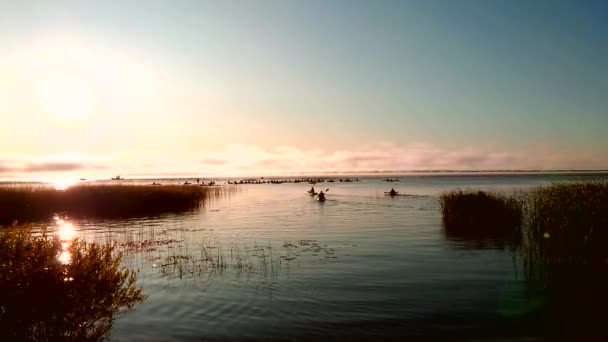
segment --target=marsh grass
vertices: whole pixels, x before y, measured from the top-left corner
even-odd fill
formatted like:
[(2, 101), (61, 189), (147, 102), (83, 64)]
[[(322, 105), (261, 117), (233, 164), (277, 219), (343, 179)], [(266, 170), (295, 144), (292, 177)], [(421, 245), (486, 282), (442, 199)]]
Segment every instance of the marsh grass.
[(116, 316), (128, 312), (137, 304), (146, 300), (141, 289), (135, 286), (137, 273), (120, 267), (122, 254), (115, 252), (113, 246), (75, 240), (67, 248), (72, 257), (69, 263), (60, 262), (58, 257), (65, 247), (57, 237), (49, 236), (43, 228), (40, 234), (33, 234), (31, 226), (14, 226), (0, 232), (0, 329), (3, 340), (67, 341), (98, 340), (108, 335)]
[(605, 292), (608, 285), (608, 181), (604, 180), (589, 181), (565, 184), (554, 184), (548, 187), (538, 188), (530, 194), (527, 216), (526, 242), (523, 257), (528, 280), (534, 287), (543, 289), (548, 305), (555, 314), (570, 317), (569, 313), (576, 312), (580, 321), (592, 322), (605, 315), (604, 310), (608, 304), (608, 296)]
[(278, 254), (273, 253), (273, 248), (270, 244), (263, 246), (243, 247), (233, 243), (227, 249), (223, 248), (221, 242), (216, 239), (206, 239), (201, 244), (194, 248), (182, 248), (163, 258), (159, 267), (162, 275), (171, 278), (181, 278), (193, 276), (219, 275), (229, 271), (238, 277), (244, 274), (248, 276), (256, 275), (264, 279), (277, 277), (282, 261)]
[(517, 242), (517, 256), (521, 256), (527, 284), (531, 294), (542, 302), (541, 316), (557, 324), (564, 323), (558, 331), (575, 334), (585, 331), (595, 334), (602, 331), (604, 312), (608, 304), (608, 235), (608, 180), (595, 179), (569, 183), (556, 183), (549, 186), (533, 189), (525, 194), (510, 197), (482, 192), (468, 192), (456, 191), (444, 194), (440, 198), (446, 234), (476, 241), (488, 238), (498, 238)]
[(259, 244), (255, 242), (251, 244), (236, 243), (220, 239), (210, 233), (198, 233), (200, 229), (185, 230), (155, 231), (151, 229), (142, 229), (143, 233), (132, 232), (118, 236), (117, 231), (112, 231), (112, 236), (101, 239), (115, 246), (129, 257), (129, 261), (138, 264), (137, 268), (146, 269), (150, 268), (157, 269), (163, 277), (170, 279), (194, 279), (198, 278), (207, 280), (216, 276), (227, 276), (244, 277), (264, 281), (277, 278), (282, 269), (294, 267), (302, 262), (324, 263), (335, 262), (338, 258), (335, 249), (326, 245), (322, 245), (316, 240), (300, 240), (296, 242), (273, 243)]
[[(531, 203), (528, 218), (527, 238), (529, 242), (527, 251), (530, 258), (530, 262), (534, 264), (557, 265), (576, 265), (595, 268), (597, 267), (606, 268), (608, 259), (608, 181), (594, 181), (590, 182), (569, 184), (555, 184), (549, 187), (540, 188), (533, 192), (530, 199)], [(543, 278), (543, 274), (535, 273), (534, 278)]]
[(167, 213), (176, 213), (197, 210), (203, 205), (205, 200), (221, 196), (227, 192), (223, 187), (211, 187), (172, 185), (155, 186), (149, 185), (76, 185), (63, 190), (57, 190), (53, 188), (44, 186), (0, 186), (0, 224), (9, 224), (14, 220), (25, 222), (48, 220), (55, 214), (62, 213), (75, 217), (100, 218), (111, 218), (152, 216)]
[(478, 191), (465, 192), (460, 190), (444, 193), (440, 197), (440, 203), (443, 216), (443, 224), (446, 234), (450, 237), (456, 237), (476, 241), (488, 240), (511, 245), (519, 245), (521, 241), (523, 204), (520, 200), (501, 194)]

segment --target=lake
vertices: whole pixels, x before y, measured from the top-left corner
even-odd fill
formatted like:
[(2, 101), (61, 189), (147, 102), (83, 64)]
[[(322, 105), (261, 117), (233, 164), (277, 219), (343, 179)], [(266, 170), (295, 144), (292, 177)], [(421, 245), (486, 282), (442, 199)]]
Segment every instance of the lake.
[[(73, 221), (77, 234), (88, 240), (115, 242), (125, 250), (124, 266), (139, 270), (138, 283), (149, 298), (134, 310), (116, 320), (110, 339), (125, 341), (231, 339), (303, 339), (329, 337), (379, 339), (387, 337), (430, 336), (449, 338), (521, 338), (543, 335), (546, 322), (535, 319), (534, 312), (540, 302), (527, 292), (520, 260), (507, 248), (446, 236), (442, 228), (438, 195), (445, 191), (457, 189), (479, 189), (512, 192), (560, 181), (570, 181), (583, 176), (554, 174), (476, 175), (390, 175), (399, 182), (384, 182), (385, 177), (359, 176), (359, 182), (315, 184), (317, 190), (329, 189), (326, 202), (321, 203), (305, 193), (312, 186), (306, 183), (260, 184), (229, 186), (235, 189), (222, 197), (210, 200), (200, 212), (127, 220)], [(392, 187), (405, 196), (384, 196)], [(153, 180), (126, 181), (147, 184)], [(154, 179), (166, 183), (180, 180)], [(224, 184), (226, 179), (217, 179), (218, 184)]]

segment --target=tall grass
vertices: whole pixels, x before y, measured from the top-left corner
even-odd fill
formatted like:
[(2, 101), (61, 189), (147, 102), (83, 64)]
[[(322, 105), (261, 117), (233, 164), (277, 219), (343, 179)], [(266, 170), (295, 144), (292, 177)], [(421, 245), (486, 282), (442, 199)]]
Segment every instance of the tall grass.
[(29, 221), (48, 220), (56, 213), (62, 213), (78, 217), (98, 217), (108, 218), (142, 216), (150, 216), (165, 213), (189, 211), (199, 209), (206, 199), (219, 196), (223, 193), (224, 189), (219, 187), (210, 187), (167, 185), (160, 186), (142, 185), (79, 185), (60, 190), (42, 186), (34, 187), (0, 187), (0, 224), (8, 224), (14, 220)]
[(605, 292), (608, 285), (608, 181), (599, 180), (567, 184), (556, 184), (533, 191), (530, 196), (530, 204), (527, 217), (526, 244), (524, 251), (524, 260), (528, 279), (534, 286), (544, 289), (549, 304), (559, 302), (559, 307), (552, 307), (552, 311), (561, 314), (576, 312), (578, 317), (585, 317), (585, 321), (591, 321), (595, 318), (604, 317), (604, 311), (608, 303), (608, 296)]
[(443, 194), (440, 199), (446, 233), (467, 238), (501, 237), (518, 241), (518, 252), (522, 256), (527, 283), (532, 294), (541, 298), (544, 304), (542, 314), (553, 322), (567, 323), (560, 331), (571, 329), (570, 333), (576, 334), (601, 332), (605, 310), (608, 305), (608, 202), (608, 180), (588, 180), (574, 183), (559, 183), (530, 190), (526, 196), (518, 198), (486, 193), (481, 191), (467, 193), (458, 191)]
[(486, 239), (503, 240), (518, 244), (521, 240), (522, 218), (522, 201), (500, 194), (477, 191), (464, 192), (460, 190), (444, 193), (440, 197), (440, 203), (443, 215), (443, 223), (446, 233), (451, 236), (473, 239)]
[(529, 242), (528, 253), (535, 263), (551, 265), (583, 265), (593, 267), (600, 266), (604, 267), (608, 265), (608, 181), (594, 181), (590, 182), (569, 184), (555, 184), (549, 187), (536, 189), (531, 195), (531, 203), (529, 213), (527, 235)]
[(44, 229), (40, 235), (33, 234), (30, 226), (13, 226), (0, 232), (0, 330), (3, 340), (67, 341), (98, 340), (109, 334), (113, 321), (117, 315), (127, 312), (137, 304), (145, 300), (141, 288), (136, 287), (136, 273), (120, 267), (121, 255), (114, 252), (113, 246), (96, 244), (75, 240), (67, 249), (71, 256), (70, 263), (62, 263), (57, 257), (65, 250), (61, 242), (55, 237), (48, 236)]

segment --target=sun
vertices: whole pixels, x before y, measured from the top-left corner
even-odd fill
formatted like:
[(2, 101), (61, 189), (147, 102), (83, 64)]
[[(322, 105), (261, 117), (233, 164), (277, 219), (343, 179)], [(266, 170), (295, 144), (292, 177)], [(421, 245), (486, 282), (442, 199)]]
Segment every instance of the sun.
[(55, 179), (50, 182), (53, 186), (54, 186), (56, 190), (65, 190), (69, 187), (77, 183), (76, 182), (76, 181), (72, 179)]
[(83, 79), (71, 74), (64, 72), (53, 72), (45, 75), (36, 82), (35, 92), (37, 103), (46, 116), (55, 124), (65, 127), (71, 127), (80, 125), (91, 115), (95, 103), (94, 96), (91, 86)]

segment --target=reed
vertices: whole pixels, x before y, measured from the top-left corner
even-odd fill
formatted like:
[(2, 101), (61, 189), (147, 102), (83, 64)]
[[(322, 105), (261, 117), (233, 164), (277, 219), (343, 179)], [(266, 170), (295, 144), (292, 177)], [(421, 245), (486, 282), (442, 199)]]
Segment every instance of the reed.
[(549, 187), (540, 188), (532, 193), (528, 221), (527, 237), (529, 241), (529, 247), (528, 252), (543, 264), (577, 264), (591, 266), (608, 266), (608, 205), (608, 181), (592, 181), (583, 183), (563, 184), (555, 184)]
[(98, 340), (108, 335), (115, 317), (129, 311), (137, 304), (145, 300), (141, 288), (135, 287), (137, 273), (120, 267), (121, 253), (115, 253), (112, 245), (102, 245), (75, 240), (67, 248), (71, 256), (69, 263), (61, 262), (58, 257), (67, 247), (56, 237), (48, 236), (43, 228), (41, 234), (33, 234), (30, 226), (14, 226), (0, 232), (0, 329), (4, 340), (66, 341)]
[(70, 187), (65, 190), (56, 190), (50, 187), (38, 186), (21, 187), (9, 186), (0, 187), (0, 224), (8, 224), (15, 220), (32, 222), (50, 219), (55, 213), (64, 213), (70, 216), (78, 217), (109, 218), (151, 216), (166, 213), (173, 213), (189, 211), (199, 209), (205, 200), (222, 195), (225, 189), (219, 187), (211, 187), (172, 185), (155, 186), (149, 185), (78, 185)]
[(519, 244), (521, 240), (523, 203), (517, 199), (500, 194), (477, 191), (464, 192), (460, 190), (444, 193), (440, 197), (440, 203), (443, 216), (444, 229), (448, 235), (470, 239), (492, 239), (509, 241), (510, 243)]
[(566, 184), (555, 184), (551, 186), (537, 189), (530, 194), (530, 207), (528, 211), (528, 226), (526, 232), (526, 246), (524, 250), (524, 261), (528, 280), (536, 286), (544, 289), (549, 303), (559, 302), (561, 307), (552, 310), (558, 312), (573, 312), (589, 321), (591, 316), (603, 317), (603, 311), (608, 303), (608, 296), (604, 293), (608, 283), (608, 182), (604, 179)]
[(602, 331), (604, 311), (608, 304), (608, 296), (605, 290), (608, 286), (608, 181), (596, 179), (570, 183), (559, 183), (531, 190), (525, 196), (517, 197), (486, 193), (481, 191), (473, 192), (455, 191), (443, 194), (440, 198), (445, 230), (448, 235), (463, 237), (467, 239), (502, 238), (518, 242), (518, 254), (523, 260), (526, 279), (531, 293), (543, 302), (541, 313), (545, 319), (561, 326), (559, 332), (577, 334), (584, 330), (594, 334)]

